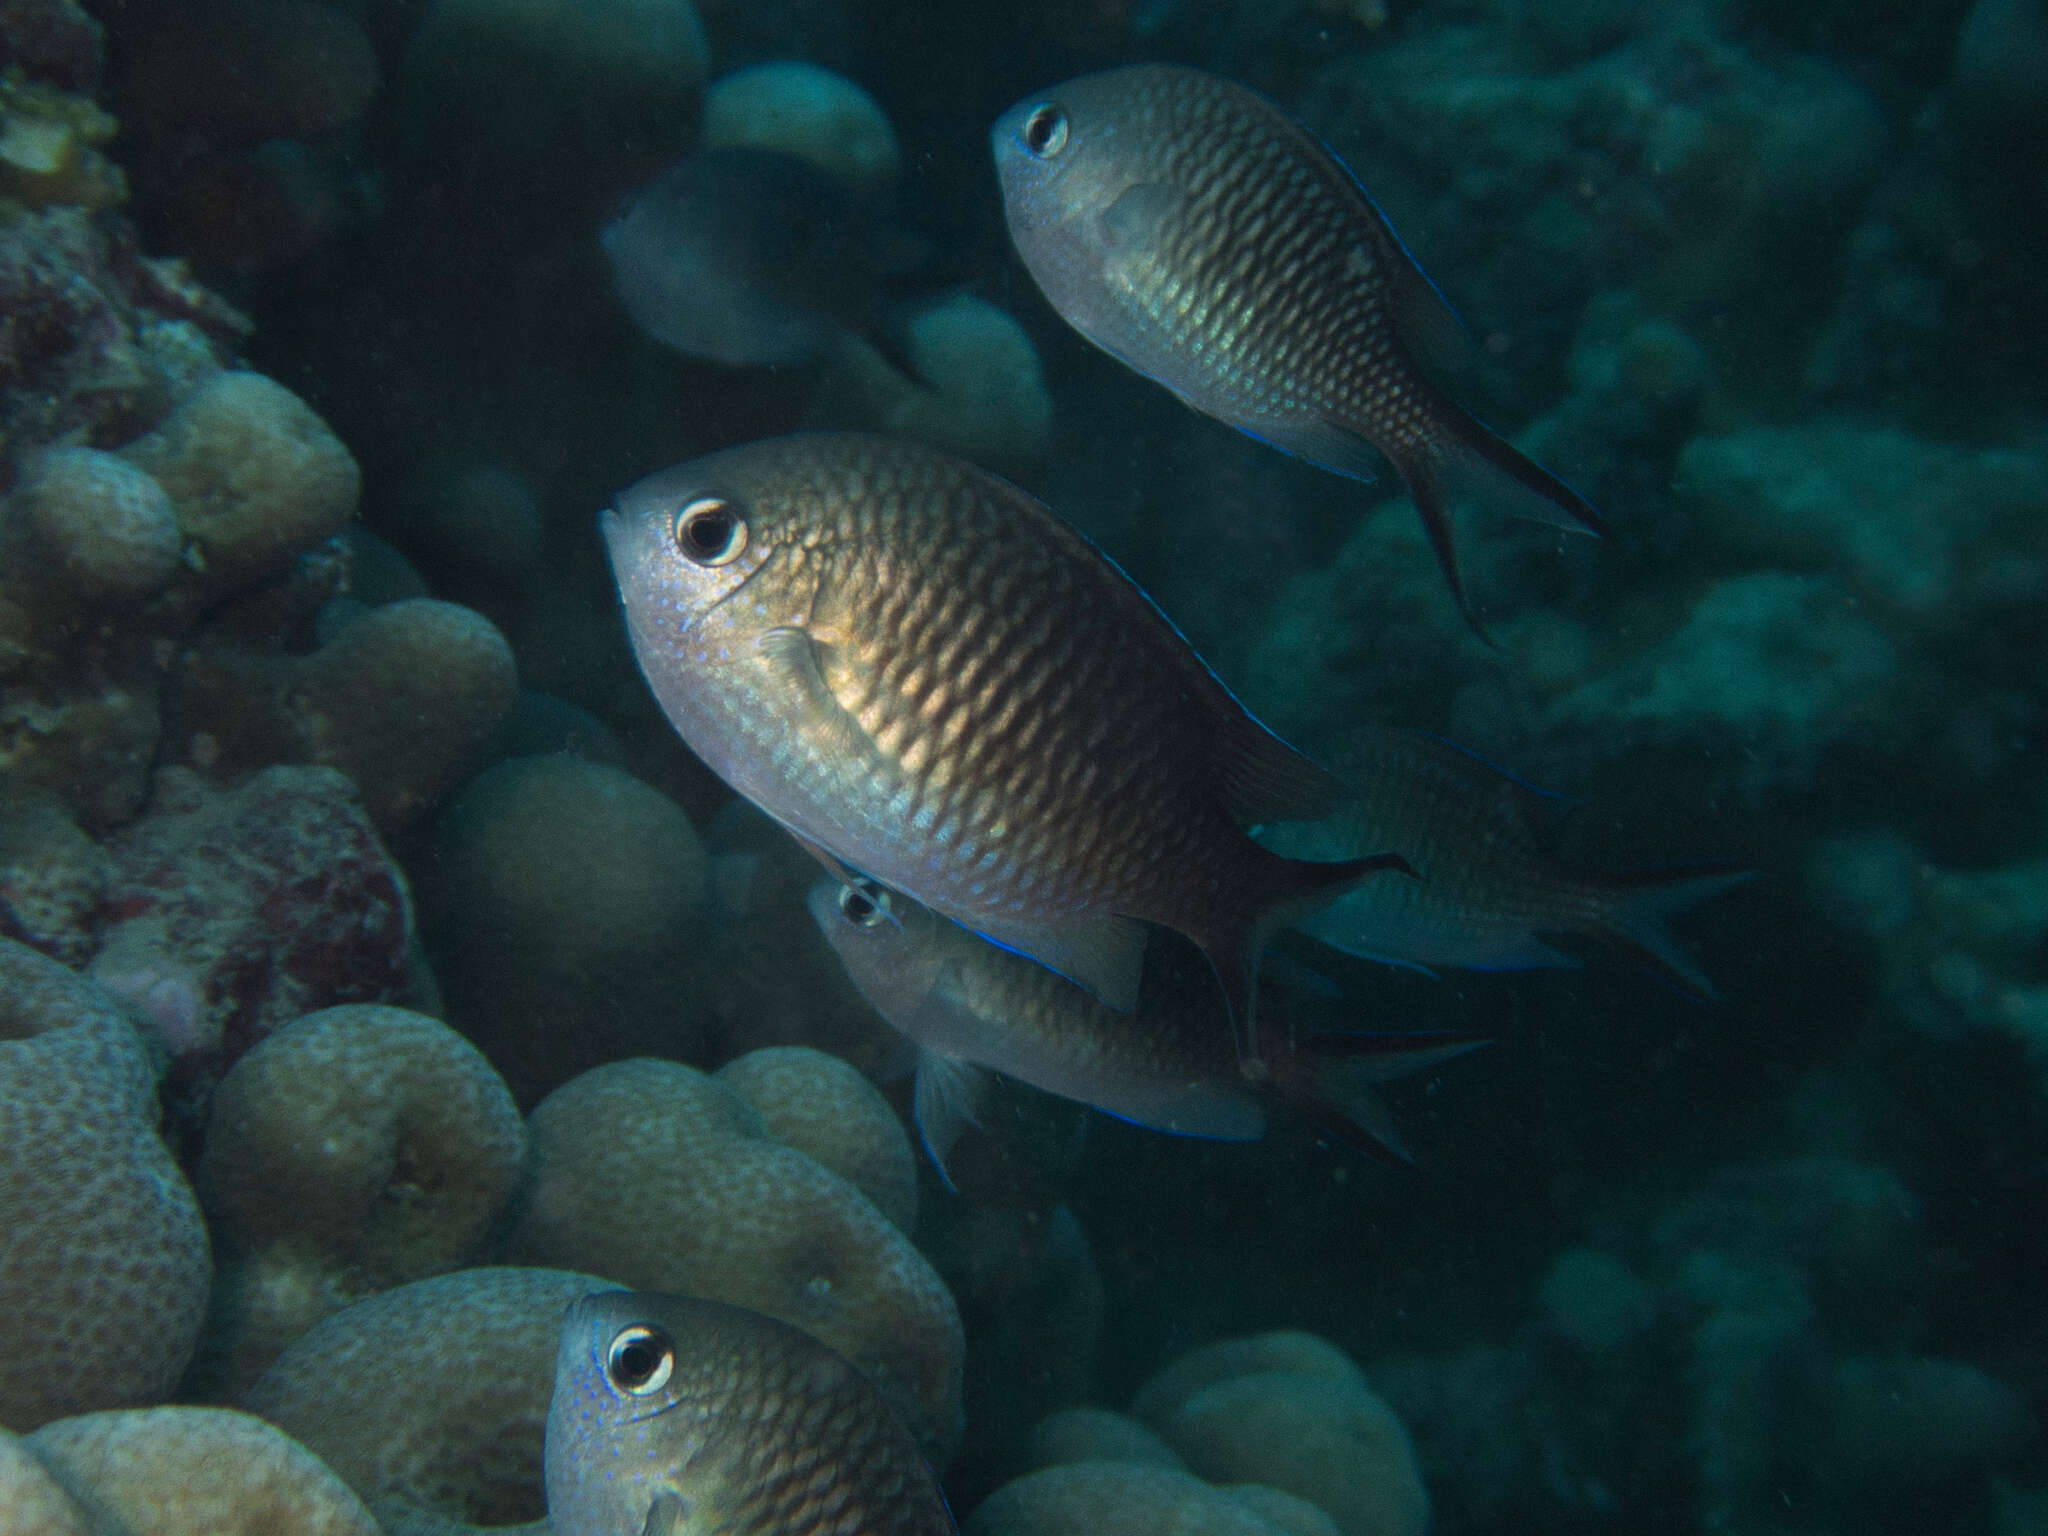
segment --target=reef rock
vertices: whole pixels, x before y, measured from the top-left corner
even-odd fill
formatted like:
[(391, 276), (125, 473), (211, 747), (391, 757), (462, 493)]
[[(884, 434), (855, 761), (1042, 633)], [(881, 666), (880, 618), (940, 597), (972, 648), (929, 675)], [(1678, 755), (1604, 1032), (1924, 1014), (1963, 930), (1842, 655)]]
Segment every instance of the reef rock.
[(160, 771), (150, 812), (103, 844), (114, 871), (105, 896), (103, 943), (91, 966), (96, 979), (137, 1004), (188, 1077), (220, 1070), (274, 1029), (307, 1012), (341, 1003), (405, 1000), (423, 984), (413, 958), (410, 903), (403, 876), (390, 859), (347, 779), (330, 768), (276, 767), (255, 774), (231, 791), (212, 790), (186, 768)]

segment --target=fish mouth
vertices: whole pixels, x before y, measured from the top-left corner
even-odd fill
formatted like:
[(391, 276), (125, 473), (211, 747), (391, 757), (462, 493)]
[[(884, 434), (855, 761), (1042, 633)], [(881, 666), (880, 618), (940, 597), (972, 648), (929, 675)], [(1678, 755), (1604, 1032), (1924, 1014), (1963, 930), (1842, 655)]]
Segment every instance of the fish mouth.
[(597, 513), (597, 521), (599, 532), (615, 574), (619, 568), (621, 545), (627, 534), (627, 518), (615, 506), (606, 506)]

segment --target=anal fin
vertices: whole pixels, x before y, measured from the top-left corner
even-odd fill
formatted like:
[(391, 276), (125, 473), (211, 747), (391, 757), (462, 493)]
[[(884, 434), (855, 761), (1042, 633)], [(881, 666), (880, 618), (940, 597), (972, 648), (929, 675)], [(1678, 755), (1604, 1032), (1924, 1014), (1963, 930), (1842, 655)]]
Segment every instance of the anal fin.
[(971, 1125), (977, 1125), (990, 1088), (990, 1076), (984, 1069), (963, 1061), (920, 1050), (918, 1057), (912, 1113), (922, 1142), (945, 1189), (957, 1194), (946, 1160), (961, 1134)]

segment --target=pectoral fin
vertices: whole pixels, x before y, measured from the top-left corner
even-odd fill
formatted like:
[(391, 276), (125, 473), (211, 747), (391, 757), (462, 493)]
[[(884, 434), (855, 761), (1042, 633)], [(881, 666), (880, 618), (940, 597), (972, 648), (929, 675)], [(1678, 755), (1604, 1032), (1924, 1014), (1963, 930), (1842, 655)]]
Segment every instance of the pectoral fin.
[(642, 1529), (641, 1536), (681, 1536), (687, 1511), (681, 1498), (673, 1492), (665, 1490), (656, 1494)]
[(845, 762), (868, 759), (874, 752), (873, 740), (837, 698), (824, 674), (816, 641), (806, 630), (793, 626), (782, 626), (762, 632), (756, 645), (768, 673), (780, 689), (785, 706), (827, 753)]
[(973, 930), (995, 945), (1035, 961), (1081, 987), (1111, 1009), (1128, 1013), (1137, 1008), (1147, 935), (1143, 922), (1106, 914), (1061, 925), (1036, 927), (975, 924)]
[(1165, 229), (1185, 204), (1185, 195), (1169, 184), (1158, 182), (1139, 182), (1127, 188), (1100, 215), (1102, 229), (1110, 249), (1120, 255), (1150, 255), (1158, 250)]

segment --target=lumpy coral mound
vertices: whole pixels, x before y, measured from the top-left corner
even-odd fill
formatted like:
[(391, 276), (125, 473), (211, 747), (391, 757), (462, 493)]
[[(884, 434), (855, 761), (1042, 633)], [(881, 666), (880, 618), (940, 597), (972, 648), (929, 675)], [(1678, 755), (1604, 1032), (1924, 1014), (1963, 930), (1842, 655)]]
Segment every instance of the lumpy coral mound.
[(608, 1273), (634, 1289), (679, 1291), (741, 1305), (798, 1326), (839, 1351), (873, 1379), (940, 1466), (960, 1442), (964, 1341), (959, 1315), (949, 1289), (905, 1235), (856, 1186), (770, 1134), (761, 1114), (722, 1082), (675, 1062), (635, 1059), (593, 1069), (556, 1091), (530, 1117), (534, 1172), (508, 1242), (508, 1256), (519, 1262), (571, 1266)]
[(0, 1425), (24, 1432), (66, 1415), (160, 1401), (171, 1393), (192, 1352), (204, 1311), (210, 1275), (208, 1242), (192, 1192), (158, 1135), (154, 1071), (143, 1041), (105, 992), (27, 947), (0, 938), (0, 1234), (0, 1409)]

